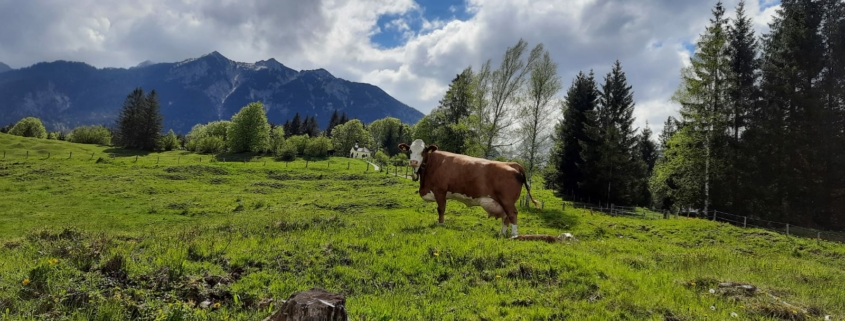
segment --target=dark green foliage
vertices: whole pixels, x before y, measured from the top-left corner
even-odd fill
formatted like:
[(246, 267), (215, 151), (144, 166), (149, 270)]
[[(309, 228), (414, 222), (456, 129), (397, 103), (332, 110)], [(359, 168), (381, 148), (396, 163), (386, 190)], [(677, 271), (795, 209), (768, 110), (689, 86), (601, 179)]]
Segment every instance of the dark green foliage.
[(253, 102), (244, 107), (236, 114), (232, 117), (231, 124), (226, 132), (226, 141), (230, 151), (237, 153), (244, 152), (263, 152), (268, 148), (270, 141), (270, 128), (262, 102)]
[(179, 148), (180, 144), (178, 137), (175, 134), (172, 129), (171, 129), (167, 135), (162, 136), (160, 145), (163, 150), (168, 151), (175, 150)]
[(594, 79), (594, 75), (591, 70), (589, 75), (579, 72), (567, 92), (563, 120), (556, 126), (555, 135), (555, 145), (552, 150), (551, 161), (556, 170), (553, 175), (547, 176), (551, 181), (557, 194), (567, 199), (587, 199), (586, 195), (580, 185), (586, 177), (583, 169), (585, 165), (582, 153), (585, 146), (596, 145), (596, 140), (590, 134), (597, 125), (596, 109), (599, 93)]
[(607, 75), (600, 91), (596, 114), (596, 126), (585, 131), (590, 138), (582, 142), (581, 158), (585, 161), (579, 166), (584, 176), (579, 185), (583, 193), (592, 199), (611, 204), (624, 205), (639, 203), (641, 186), (648, 177), (647, 167), (637, 148), (638, 138), (632, 124), (634, 120), (633, 113), (634, 105), (632, 92), (620, 64), (617, 60), (611, 71)]
[(123, 147), (131, 149), (137, 149), (150, 151), (158, 149), (159, 136), (161, 136), (163, 117), (160, 113), (160, 106), (156, 92), (153, 89), (149, 94), (145, 96), (142, 88), (138, 87), (127, 96), (116, 123), (119, 134), (119, 144)]

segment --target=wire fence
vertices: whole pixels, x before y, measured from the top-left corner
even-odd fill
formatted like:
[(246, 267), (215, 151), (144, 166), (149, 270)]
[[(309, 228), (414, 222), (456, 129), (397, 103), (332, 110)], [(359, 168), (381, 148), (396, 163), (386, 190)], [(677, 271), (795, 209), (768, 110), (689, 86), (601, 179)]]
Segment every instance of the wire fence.
[[(669, 219), (681, 217), (704, 219), (725, 223), (744, 228), (757, 228), (772, 231), (791, 236), (815, 239), (841, 243), (845, 243), (845, 232), (833, 231), (825, 231), (799, 226), (792, 224), (761, 219), (756, 217), (739, 215), (713, 210), (705, 212), (701, 211), (678, 211), (674, 213), (665, 210), (661, 212), (641, 208), (618, 206), (611, 204), (594, 204), (578, 202), (573, 202), (571, 206), (594, 213), (599, 213), (614, 216), (622, 216), (645, 219)], [(566, 205), (564, 202), (564, 210)]]

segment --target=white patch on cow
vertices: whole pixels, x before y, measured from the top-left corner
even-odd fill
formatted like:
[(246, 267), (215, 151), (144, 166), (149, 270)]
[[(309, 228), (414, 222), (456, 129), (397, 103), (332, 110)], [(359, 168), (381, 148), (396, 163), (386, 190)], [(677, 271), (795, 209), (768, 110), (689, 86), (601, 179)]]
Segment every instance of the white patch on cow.
[(518, 225), (515, 224), (511, 225), (512, 229), (512, 236), (516, 236), (518, 235), (517, 226)]
[(434, 202), (436, 201), (434, 195), (432, 191), (429, 191), (428, 193), (422, 196), (422, 199), (429, 202)]
[(426, 147), (422, 139), (417, 139), (412, 142), (409, 149), (410, 149), (409, 162), (412, 167), (415, 174), (418, 173), (419, 167), (423, 160), (422, 152), (424, 151)]
[(507, 224), (504, 219), (503, 221), (502, 219), (502, 224), (501, 235), (505, 235), (507, 232)]

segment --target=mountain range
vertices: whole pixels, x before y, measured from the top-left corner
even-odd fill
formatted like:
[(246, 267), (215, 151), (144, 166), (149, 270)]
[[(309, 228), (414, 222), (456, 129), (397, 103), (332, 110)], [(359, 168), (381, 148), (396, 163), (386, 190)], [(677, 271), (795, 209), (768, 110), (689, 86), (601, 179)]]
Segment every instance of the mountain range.
[(243, 107), (252, 102), (263, 102), (269, 122), (280, 124), (293, 117), (298, 112), (302, 117), (315, 116), (322, 130), (326, 127), (334, 110), (367, 123), (388, 116), (397, 118), (404, 123), (413, 124), (424, 116), (421, 112), (404, 104), (374, 85), (349, 81), (334, 76), (325, 69), (296, 71), (273, 59), (249, 63), (232, 61), (215, 51), (200, 57), (173, 63), (155, 63), (146, 61), (132, 68), (97, 68), (82, 62), (63, 61), (41, 62), (25, 68), (12, 69), (0, 62), (0, 124), (5, 125), (29, 116), (39, 117), (49, 131), (67, 131), (81, 125), (113, 125), (127, 95), (136, 87), (142, 87), (145, 93), (155, 89), (159, 97), (165, 130), (172, 129), (178, 133), (187, 133), (196, 124), (219, 120), (228, 120)]

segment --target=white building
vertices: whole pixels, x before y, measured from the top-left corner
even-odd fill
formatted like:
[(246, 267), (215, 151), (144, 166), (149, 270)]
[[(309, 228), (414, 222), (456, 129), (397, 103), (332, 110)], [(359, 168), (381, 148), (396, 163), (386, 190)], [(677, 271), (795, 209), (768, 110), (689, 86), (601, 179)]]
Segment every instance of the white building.
[(365, 147), (361, 147), (359, 148), (357, 142), (354, 147), (350, 150), (349, 157), (352, 158), (368, 158), (371, 156), (371, 152)]

